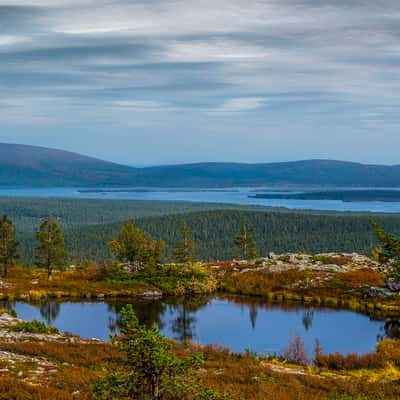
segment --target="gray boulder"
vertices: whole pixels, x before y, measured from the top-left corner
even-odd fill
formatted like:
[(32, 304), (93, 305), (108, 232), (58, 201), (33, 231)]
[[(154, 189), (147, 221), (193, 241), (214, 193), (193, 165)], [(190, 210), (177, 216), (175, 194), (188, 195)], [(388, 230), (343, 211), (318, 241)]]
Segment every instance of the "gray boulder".
[(377, 298), (375, 297), (384, 298), (388, 297), (392, 294), (391, 293), (388, 289), (380, 287), (376, 287), (372, 286), (373, 287), (366, 287), (363, 291), (363, 297), (366, 298)]
[(400, 292), (400, 280), (392, 277), (389, 277), (386, 283), (388, 288), (393, 292)]

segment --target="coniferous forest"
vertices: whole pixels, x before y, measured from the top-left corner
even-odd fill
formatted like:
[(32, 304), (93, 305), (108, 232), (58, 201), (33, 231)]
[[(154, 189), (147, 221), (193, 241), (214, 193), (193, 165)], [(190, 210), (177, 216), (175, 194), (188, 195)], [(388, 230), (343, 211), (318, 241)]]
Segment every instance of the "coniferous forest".
[(340, 252), (357, 252), (369, 255), (377, 243), (371, 227), (372, 218), (382, 224), (385, 229), (396, 234), (400, 234), (400, 215), (357, 213), (332, 213), (295, 211), (257, 207), (247, 207), (181, 202), (156, 201), (152, 202), (140, 201), (86, 200), (56, 199), (26, 199), (2, 198), (0, 202), (0, 214), (8, 214), (16, 225), (22, 262), (28, 264), (33, 262), (36, 244), (34, 232), (49, 214), (58, 219), (62, 227), (71, 262), (77, 262), (84, 259), (103, 260), (110, 257), (107, 246), (108, 242), (117, 235), (122, 224), (129, 220), (134, 220), (137, 226), (152, 236), (164, 240), (167, 244), (166, 253), (167, 257), (173, 244), (179, 239), (180, 228), (185, 222), (192, 232), (196, 245), (196, 255), (203, 260), (230, 259), (236, 255), (234, 240), (243, 224), (251, 228), (261, 256), (271, 252), (303, 251), (312, 253), (333, 251)]

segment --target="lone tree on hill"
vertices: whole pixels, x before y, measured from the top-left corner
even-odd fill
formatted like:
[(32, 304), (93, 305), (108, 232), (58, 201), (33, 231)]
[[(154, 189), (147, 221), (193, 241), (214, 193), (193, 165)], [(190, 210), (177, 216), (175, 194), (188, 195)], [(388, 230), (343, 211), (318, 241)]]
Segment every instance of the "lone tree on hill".
[(93, 390), (95, 399), (99, 400), (114, 399), (124, 399), (153, 400), (195, 398), (199, 388), (194, 372), (202, 365), (203, 359), (201, 354), (197, 354), (181, 359), (175, 355), (171, 341), (163, 336), (155, 324), (150, 328), (140, 324), (134, 312), (132, 305), (128, 305), (122, 311), (121, 336), (114, 336), (113, 341), (125, 356), (121, 362), (121, 369), (99, 380), (94, 386)]
[(188, 264), (192, 263), (196, 261), (195, 251), (196, 245), (193, 239), (192, 231), (189, 227), (185, 221), (180, 229), (180, 237), (172, 251), (173, 258), (175, 262), (184, 264)]
[(51, 279), (54, 266), (58, 268), (66, 266), (66, 258), (68, 254), (65, 248), (64, 240), (59, 222), (53, 217), (49, 216), (40, 226), (39, 230), (35, 233), (39, 243), (37, 250), (37, 256), (36, 265), (47, 270), (48, 279)]
[(17, 251), (18, 243), (16, 239), (16, 228), (13, 222), (5, 215), (0, 219), (0, 264), (2, 265), (3, 273), (4, 278), (8, 275), (8, 271), (9, 267), (15, 264), (19, 257)]
[(164, 242), (146, 235), (131, 221), (122, 226), (119, 237), (109, 242), (109, 252), (113, 255), (121, 262), (125, 262), (136, 266), (151, 267), (149, 268), (155, 267), (160, 264), (163, 258), (163, 250), (165, 246)]
[(258, 257), (258, 252), (256, 243), (252, 236), (253, 231), (246, 226), (246, 224), (242, 224), (240, 233), (234, 240), (234, 244), (238, 247), (239, 251), (239, 256), (245, 259), (251, 258), (253, 259)]

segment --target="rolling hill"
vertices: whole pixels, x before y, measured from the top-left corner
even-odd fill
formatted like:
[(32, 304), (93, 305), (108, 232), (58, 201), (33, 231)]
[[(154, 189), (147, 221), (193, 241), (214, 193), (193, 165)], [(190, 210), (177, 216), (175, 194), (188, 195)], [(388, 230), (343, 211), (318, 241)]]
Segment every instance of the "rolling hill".
[(328, 160), (311, 160), (288, 162), (255, 164), (233, 163), (204, 163), (138, 168), (129, 167), (74, 153), (41, 147), (0, 143), (0, 186), (101, 186), (105, 187), (132, 186), (177, 187), (222, 187), (294, 184), (353, 186), (400, 186), (400, 166), (369, 165), (349, 162)]
[(134, 168), (127, 167), (74, 153), (58, 150), (33, 146), (0, 143), (0, 186), (63, 186), (86, 185), (96, 185), (100, 184), (111, 185), (123, 185), (128, 184), (133, 180), (134, 174)]

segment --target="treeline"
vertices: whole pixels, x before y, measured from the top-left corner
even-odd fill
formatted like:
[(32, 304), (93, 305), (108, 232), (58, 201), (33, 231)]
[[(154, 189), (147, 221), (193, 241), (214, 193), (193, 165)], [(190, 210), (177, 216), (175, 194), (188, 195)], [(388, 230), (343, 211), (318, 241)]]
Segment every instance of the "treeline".
[[(260, 255), (264, 255), (271, 251), (278, 253), (304, 251), (312, 253), (323, 252), (357, 252), (369, 255), (378, 243), (371, 226), (371, 218), (376, 221), (388, 231), (400, 236), (400, 215), (375, 215), (315, 214), (230, 210), (209, 211), (141, 218), (135, 219), (135, 225), (155, 238), (164, 240), (167, 245), (167, 257), (169, 251), (180, 238), (180, 228), (186, 223), (192, 232), (196, 245), (197, 257), (202, 260), (232, 259), (237, 253), (237, 247), (234, 242), (243, 224), (252, 229), (252, 236), (257, 244)], [(108, 243), (119, 234), (122, 223), (113, 223), (88, 226), (78, 226), (63, 230), (66, 246), (73, 261), (85, 259), (102, 260), (109, 258)], [(30, 263), (34, 255), (35, 243), (33, 234), (26, 234), (19, 237), (22, 261)]]

